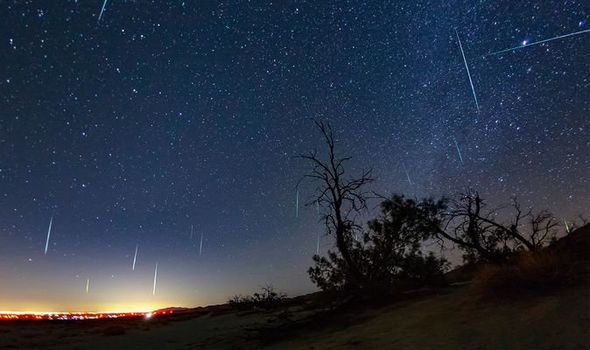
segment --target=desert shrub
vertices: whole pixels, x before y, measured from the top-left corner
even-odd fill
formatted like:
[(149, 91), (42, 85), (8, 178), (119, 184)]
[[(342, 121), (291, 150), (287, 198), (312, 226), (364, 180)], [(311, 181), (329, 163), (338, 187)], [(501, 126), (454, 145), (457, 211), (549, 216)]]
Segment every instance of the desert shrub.
[(542, 251), (544, 252), (522, 254), (519, 258), (516, 267), (517, 275), (524, 285), (539, 288), (550, 286), (558, 286), (572, 283), (579, 271), (579, 265), (568, 256), (554, 251)]
[(260, 292), (256, 292), (249, 296), (236, 295), (227, 302), (234, 307), (240, 309), (252, 309), (256, 308), (263, 309), (270, 309), (281, 305), (285, 302), (287, 297), (284, 293), (275, 291), (274, 287), (271, 285), (267, 285), (262, 287)]
[(416, 254), (406, 257), (403, 261), (400, 275), (400, 279), (407, 281), (411, 287), (431, 287), (440, 286), (446, 284), (444, 272), (448, 266), (448, 262), (443, 258), (437, 257), (431, 251), (428, 255), (420, 254)]
[(314, 254), (313, 259), (315, 265), (308, 269), (308, 273), (312, 282), (318, 286), (322, 291), (337, 291), (344, 288), (346, 280), (346, 270), (347, 266), (343, 259), (341, 259), (337, 253), (328, 250), (328, 257), (319, 256)]
[(567, 255), (551, 250), (544, 250), (537, 252), (523, 252), (516, 257), (512, 263), (496, 265), (490, 264), (482, 266), (476, 273), (473, 280), (473, 288), (483, 295), (496, 296), (522, 291), (539, 292), (556, 287), (570, 284), (574, 282), (581, 271), (581, 265)]
[(348, 237), (348, 246), (349, 257), (356, 267), (357, 273), (354, 279), (346, 277), (353, 275), (349, 270), (349, 265), (338, 252), (329, 251), (327, 257), (313, 256), (315, 265), (309, 268), (308, 273), (312, 282), (325, 291), (349, 291), (374, 294), (392, 294), (405, 290), (419, 287), (441, 285), (444, 281), (444, 270), (447, 265), (446, 259), (431, 254), (424, 254), (422, 249), (425, 241), (429, 236), (430, 221), (428, 212), (417, 201), (396, 195), (381, 202), (381, 216), (368, 222), (367, 227), (363, 230), (362, 238)]

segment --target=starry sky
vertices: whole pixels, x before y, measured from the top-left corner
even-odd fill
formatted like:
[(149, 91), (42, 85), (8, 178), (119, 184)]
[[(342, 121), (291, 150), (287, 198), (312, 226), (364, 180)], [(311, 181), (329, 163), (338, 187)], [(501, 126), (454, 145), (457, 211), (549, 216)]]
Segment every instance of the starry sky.
[[(323, 146), (310, 118), (331, 122), (343, 153), (353, 156), (350, 172), (373, 166), (377, 180), (372, 189), (382, 193), (404, 193), (411, 196), (453, 194), (472, 185), (495, 204), (516, 194), (526, 206), (552, 209), (559, 218), (588, 214), (590, 183), (590, 31), (590, 4), (586, 1), (178, 1), (108, 0), (101, 16), (103, 0), (1, 1), (0, 6), (0, 310), (138, 310), (169, 306), (192, 306), (223, 302), (231, 295), (251, 292), (267, 282), (292, 295), (314, 290), (305, 272), (316, 249), (316, 236), (322, 230), (313, 207), (296, 207), (296, 184), (308, 168), (293, 156)], [(301, 204), (311, 197), (312, 183), (300, 185)], [(321, 237), (321, 253), (333, 247), (332, 237)], [(44, 251), (50, 218), (54, 217), (47, 255)], [(157, 290), (153, 295), (153, 276), (158, 262)], [(532, 43), (576, 32), (581, 33), (537, 44)], [(135, 247), (139, 246), (135, 271), (132, 267)], [(514, 46), (515, 50), (488, 55)]]

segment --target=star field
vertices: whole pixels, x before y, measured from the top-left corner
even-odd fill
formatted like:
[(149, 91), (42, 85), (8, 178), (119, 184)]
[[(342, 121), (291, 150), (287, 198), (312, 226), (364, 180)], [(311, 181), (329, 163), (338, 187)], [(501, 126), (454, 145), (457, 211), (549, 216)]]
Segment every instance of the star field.
[[(476, 1), (282, 1), (108, 1), (98, 20), (104, 1), (4, 1), (0, 3), (0, 256), (0, 310), (30, 307), (49, 309), (98, 309), (106, 307), (187, 306), (226, 301), (230, 295), (247, 292), (268, 282), (292, 294), (313, 290), (305, 272), (316, 250), (317, 220), (314, 207), (301, 207), (295, 216), (296, 185), (308, 168), (293, 156), (323, 146), (310, 118), (330, 121), (337, 134), (342, 152), (354, 156), (351, 171), (373, 166), (377, 177), (374, 191), (422, 196), (453, 194), (470, 186), (480, 190), (493, 204), (517, 195), (525, 205), (551, 209), (559, 218), (587, 214), (590, 192), (590, 32), (526, 47), (533, 42), (589, 29), (590, 6), (586, 1), (500, 2)], [(48, 253), (43, 252), (50, 217), (54, 217)], [(158, 261), (158, 291), (153, 296), (151, 282)], [(311, 195), (312, 184), (301, 186), (301, 203)], [(322, 252), (333, 245), (330, 237), (322, 237)], [(131, 270), (136, 244), (139, 248), (136, 271)], [(473, 91), (465, 68), (466, 61), (473, 81)], [(520, 48), (494, 55), (490, 53), (514, 47)]]

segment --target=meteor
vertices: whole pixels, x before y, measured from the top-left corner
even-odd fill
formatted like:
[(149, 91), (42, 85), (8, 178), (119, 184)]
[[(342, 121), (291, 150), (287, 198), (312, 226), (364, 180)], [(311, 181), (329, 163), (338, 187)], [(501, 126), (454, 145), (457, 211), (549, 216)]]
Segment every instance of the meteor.
[(479, 112), (480, 110), (475, 90), (474, 86), (466, 58), (464, 52), (460, 38), (458, 33), (456, 29), (455, 30), (459, 45), (461, 51), (465, 66), (469, 80), (474, 99), (477, 110)]
[(97, 23), (99, 23), (101, 19), (106, 8), (106, 7), (108, 0), (104, 0), (103, 6), (102, 7), (98, 18)]
[(546, 39), (530, 43), (523, 42), (523, 44), (521, 45), (506, 49), (490, 53), (483, 57), (495, 55), (514, 50), (521, 49), (526, 47), (538, 45), (543, 43), (560, 39), (568, 37), (582, 34), (590, 32), (590, 29), (584, 29), (586, 30), (582, 30), (575, 32), (563, 35), (561, 35)]
[(158, 266), (158, 262), (156, 262), (154, 276), (153, 284), (153, 288), (152, 295), (155, 295), (156, 291), (157, 280)]
[(570, 226), (569, 226), (567, 221), (564, 218), (564, 222), (566, 233), (568, 233), (568, 235), (571, 231), (571, 230)]
[(408, 181), (410, 185), (414, 185), (413, 184), (410, 177), (409, 173), (403, 162), (402, 165), (406, 174), (407, 178)]
[(201, 232), (200, 242), (199, 251), (199, 256), (203, 255), (202, 254), (203, 242), (203, 232)]
[(317, 236), (316, 251), (316, 255), (319, 255), (320, 247), (320, 235), (319, 230)]
[(86, 289), (86, 294), (90, 293), (89, 292), (89, 279), (88, 277), (86, 283), (86, 287), (85, 291)]
[(136, 261), (138, 253), (138, 245), (137, 243), (134, 255), (132, 267), (132, 271), (136, 270), (135, 269)]
[(296, 195), (296, 206), (295, 210), (296, 218), (298, 218), (299, 214), (299, 191), (297, 188)]
[(193, 233), (194, 229), (193, 225), (191, 225), (190, 238), (191, 242), (193, 238)]
[(457, 141), (455, 137), (453, 137), (453, 138), (456, 148), (461, 164), (463, 164), (463, 158)]
[(53, 215), (52, 216), (50, 220), (47, 236), (46, 241), (44, 252), (45, 256), (47, 254), (48, 248), (51, 232), (52, 227)]

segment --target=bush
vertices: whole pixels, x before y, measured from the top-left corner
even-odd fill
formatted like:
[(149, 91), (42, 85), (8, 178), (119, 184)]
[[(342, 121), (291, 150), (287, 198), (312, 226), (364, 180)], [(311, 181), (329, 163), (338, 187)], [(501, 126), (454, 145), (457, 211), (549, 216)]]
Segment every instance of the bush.
[(409, 282), (411, 287), (438, 287), (446, 284), (446, 280), (444, 274), (444, 270), (448, 267), (448, 262), (443, 258), (435, 256), (431, 251), (429, 254), (425, 255), (420, 253), (408, 256), (402, 261), (402, 267), (400, 275), (400, 279)]
[(509, 264), (495, 265), (485, 265), (478, 270), (475, 275), (473, 281), (473, 288), (484, 295), (497, 296), (522, 291), (539, 292), (556, 287), (572, 284), (581, 272), (581, 265), (567, 255), (551, 250), (544, 250), (537, 252), (524, 252), (517, 256), (514, 262)]
[(270, 309), (283, 304), (286, 300), (287, 296), (283, 293), (275, 291), (273, 285), (267, 285), (262, 287), (260, 292), (256, 292), (250, 296), (237, 295), (231, 298), (228, 302), (230, 305), (239, 309), (252, 309), (256, 308), (265, 309)]
[(312, 282), (324, 291), (339, 292), (359, 292), (364, 295), (371, 294), (393, 294), (410, 289), (439, 286), (444, 284), (444, 271), (448, 264), (443, 257), (437, 257), (433, 253), (425, 254), (422, 249), (428, 237), (429, 213), (420, 203), (402, 196), (395, 195), (381, 203), (381, 216), (368, 222), (367, 228), (363, 230), (361, 238), (355, 238), (352, 229), (346, 233), (349, 257), (356, 270), (354, 275), (350, 265), (339, 253), (328, 251), (328, 257), (313, 256), (315, 265), (309, 268), (308, 273)]
[(308, 268), (308, 273), (312, 282), (318, 286), (322, 291), (338, 291), (344, 288), (346, 280), (347, 267), (343, 259), (342, 259), (334, 252), (328, 250), (328, 258), (314, 254), (313, 259), (315, 266)]

